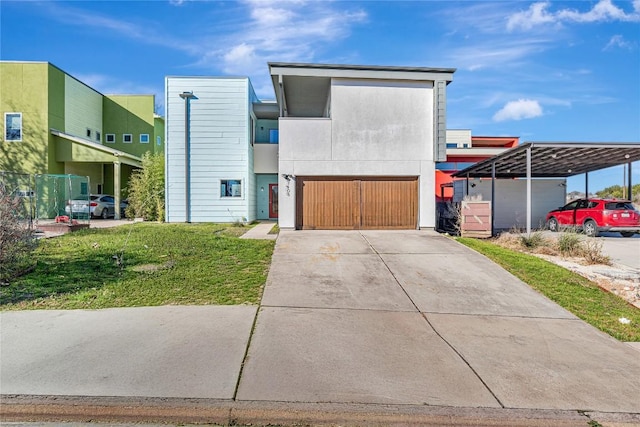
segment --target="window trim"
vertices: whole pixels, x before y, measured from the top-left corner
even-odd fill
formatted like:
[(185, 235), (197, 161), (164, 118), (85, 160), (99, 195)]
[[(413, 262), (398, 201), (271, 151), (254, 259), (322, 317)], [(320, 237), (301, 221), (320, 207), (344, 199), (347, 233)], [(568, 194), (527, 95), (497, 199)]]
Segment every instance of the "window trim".
[(158, 135), (156, 138), (156, 142), (157, 146), (161, 146), (162, 144), (162, 140), (161, 136)]
[[(132, 138), (132, 134), (123, 134), (123, 143), (130, 144), (131, 144), (133, 140)], [(125, 140), (127, 139), (128, 136), (129, 141)]]
[[(149, 144), (150, 137), (149, 134), (140, 134), (139, 137), (139, 142), (142, 144)], [(146, 141), (143, 141), (143, 136), (146, 136)]]
[[(219, 179), (219, 185), (220, 193), (219, 198), (222, 199), (232, 199), (240, 200), (244, 199), (244, 180), (242, 179), (236, 179), (231, 178), (227, 179)], [(236, 181), (240, 183), (240, 195), (238, 196), (227, 196), (222, 194), (222, 186), (224, 181)]]
[[(4, 115), (4, 136), (3, 140), (7, 142), (22, 142), (23, 140), (23, 113), (21, 112), (5, 112)], [(7, 136), (8, 127), (7, 126), (7, 117), (11, 115), (17, 115), (20, 117), (20, 121), (19, 138), (17, 139), (8, 139)]]
[(105, 135), (105, 143), (114, 144), (116, 143), (116, 134), (112, 133), (108, 133), (106, 134)]

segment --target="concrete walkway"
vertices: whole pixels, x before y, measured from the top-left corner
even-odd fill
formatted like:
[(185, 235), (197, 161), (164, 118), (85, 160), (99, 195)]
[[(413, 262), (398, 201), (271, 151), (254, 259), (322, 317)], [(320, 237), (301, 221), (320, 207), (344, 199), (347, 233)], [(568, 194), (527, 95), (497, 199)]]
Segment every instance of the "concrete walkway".
[(277, 223), (278, 222), (272, 221), (262, 221), (255, 225), (239, 238), (248, 239), (257, 239), (274, 240), (279, 236), (276, 234), (269, 234), (270, 232)]
[[(353, 424), (377, 420), (382, 423), (437, 420), (430, 425), (455, 425), (455, 420), (473, 425), (484, 425), (470, 420), (489, 416), (491, 425), (543, 425), (522, 420), (548, 420), (550, 425), (585, 425), (590, 418), (640, 423), (640, 358), (634, 349), (585, 324), (480, 255), (444, 237), (426, 231), (296, 231), (279, 235), (261, 306), (158, 307), (100, 310), (1, 312), (0, 385), (5, 413), (33, 412), (34, 405), (52, 413), (67, 401), (62, 413), (85, 410), (84, 416), (140, 406), (148, 418), (189, 422), (188, 414), (207, 412), (206, 421), (267, 423), (326, 422)], [(174, 411), (162, 418), (157, 412), (171, 404)]]

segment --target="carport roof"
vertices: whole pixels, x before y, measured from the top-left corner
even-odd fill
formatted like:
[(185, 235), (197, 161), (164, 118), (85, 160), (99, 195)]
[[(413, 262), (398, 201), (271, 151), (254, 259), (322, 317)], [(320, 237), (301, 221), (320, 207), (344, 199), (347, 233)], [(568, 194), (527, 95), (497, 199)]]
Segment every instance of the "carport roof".
[(493, 157), (482, 161), (451, 175), (455, 177), (468, 177), (475, 178), (492, 177), (492, 164), (495, 163), (495, 178), (518, 178), (527, 176), (527, 150), (531, 149), (531, 176), (540, 178), (545, 177), (567, 177), (640, 160), (640, 142), (628, 143), (560, 142), (527, 142)]

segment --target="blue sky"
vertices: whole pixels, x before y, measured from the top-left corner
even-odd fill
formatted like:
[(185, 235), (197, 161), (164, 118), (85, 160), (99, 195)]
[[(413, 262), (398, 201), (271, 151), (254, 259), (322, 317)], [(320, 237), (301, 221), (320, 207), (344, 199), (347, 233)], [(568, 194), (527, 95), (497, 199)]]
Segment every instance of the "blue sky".
[[(448, 129), (471, 129), (474, 136), (518, 136), (524, 141), (640, 142), (640, 0), (548, 1), (527, 2), (523, 1), (392, 1), (188, 1), (0, 1), (0, 57), (4, 60), (49, 61), (103, 93), (154, 93), (161, 114), (165, 75), (249, 75), (260, 98), (273, 100), (267, 61), (392, 65), (457, 68), (448, 90)], [(589, 175), (590, 190), (623, 183), (622, 167)], [(570, 178), (568, 190), (583, 189), (584, 177)], [(633, 183), (640, 183), (640, 163), (633, 166)]]

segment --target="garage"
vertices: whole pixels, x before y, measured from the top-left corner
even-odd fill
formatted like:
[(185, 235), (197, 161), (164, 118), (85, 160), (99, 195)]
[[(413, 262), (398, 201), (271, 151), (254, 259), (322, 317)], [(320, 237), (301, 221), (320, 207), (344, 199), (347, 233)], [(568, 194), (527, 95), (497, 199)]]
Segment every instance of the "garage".
[(418, 177), (302, 177), (296, 178), (296, 229), (331, 229), (335, 230), (370, 229), (416, 229), (418, 214)]

